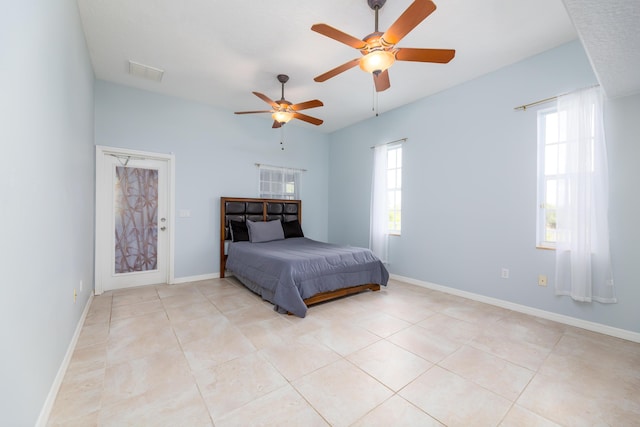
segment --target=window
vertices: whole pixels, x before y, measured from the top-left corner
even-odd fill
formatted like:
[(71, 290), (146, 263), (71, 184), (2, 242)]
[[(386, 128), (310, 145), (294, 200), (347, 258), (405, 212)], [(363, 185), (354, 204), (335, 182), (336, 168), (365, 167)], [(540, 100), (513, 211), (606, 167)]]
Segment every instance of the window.
[(259, 165), (260, 177), (260, 198), (285, 199), (292, 200), (299, 199), (300, 177), (302, 170), (282, 167)]
[(566, 115), (560, 113), (554, 108), (538, 111), (538, 189), (537, 203), (538, 207), (537, 214), (537, 246), (542, 247), (554, 247), (557, 239), (556, 228), (556, 213), (558, 198), (558, 192), (564, 184), (565, 180), (566, 138)]
[[(568, 140), (567, 133), (567, 110), (559, 111), (556, 107), (538, 111), (538, 194), (537, 201), (538, 205), (537, 224), (537, 246), (545, 248), (555, 248), (558, 237), (556, 224), (557, 210), (560, 198), (564, 196), (568, 190), (567, 161)], [(587, 169), (594, 172), (593, 141), (592, 136), (589, 150), (590, 154), (587, 158)]]
[(387, 147), (387, 202), (388, 222), (387, 229), (389, 234), (401, 234), (401, 223), (402, 169), (402, 144), (396, 144)]

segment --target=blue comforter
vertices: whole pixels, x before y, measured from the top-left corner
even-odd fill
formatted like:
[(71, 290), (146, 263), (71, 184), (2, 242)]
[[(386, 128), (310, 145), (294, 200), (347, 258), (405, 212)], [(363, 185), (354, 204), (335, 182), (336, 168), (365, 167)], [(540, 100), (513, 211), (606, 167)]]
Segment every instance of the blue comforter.
[(389, 274), (382, 262), (368, 249), (324, 243), (301, 237), (260, 243), (234, 242), (229, 244), (226, 268), (232, 272), (244, 283), (257, 292), (265, 299), (273, 303), (278, 311), (287, 311), (301, 317), (306, 315), (307, 308), (303, 300), (321, 292), (333, 291), (337, 289), (369, 283), (384, 285), (388, 282)]

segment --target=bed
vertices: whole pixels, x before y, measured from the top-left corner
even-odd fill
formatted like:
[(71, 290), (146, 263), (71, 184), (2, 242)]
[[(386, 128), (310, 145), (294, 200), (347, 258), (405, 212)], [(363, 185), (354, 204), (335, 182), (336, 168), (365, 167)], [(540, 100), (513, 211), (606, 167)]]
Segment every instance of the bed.
[(278, 312), (305, 317), (309, 305), (369, 290), (376, 291), (387, 284), (389, 275), (383, 263), (368, 249), (336, 245), (315, 241), (304, 236), (301, 228), (302, 208), (300, 200), (288, 200), (222, 197), (220, 203), (220, 278), (231, 272), (243, 285), (272, 303)]

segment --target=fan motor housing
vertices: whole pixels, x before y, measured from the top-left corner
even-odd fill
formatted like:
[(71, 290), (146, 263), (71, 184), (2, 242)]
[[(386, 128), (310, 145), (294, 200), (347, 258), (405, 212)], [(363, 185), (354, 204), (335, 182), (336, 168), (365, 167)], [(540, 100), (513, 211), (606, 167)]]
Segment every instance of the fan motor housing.
[(377, 8), (379, 9), (383, 7), (386, 2), (386, 0), (367, 0), (367, 2), (371, 9), (375, 10)]

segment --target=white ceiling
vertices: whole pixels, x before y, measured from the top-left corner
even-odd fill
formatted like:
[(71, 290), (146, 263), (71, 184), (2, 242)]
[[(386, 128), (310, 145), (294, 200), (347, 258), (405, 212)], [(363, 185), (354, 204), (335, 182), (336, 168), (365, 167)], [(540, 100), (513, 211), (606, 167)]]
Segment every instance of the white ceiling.
[[(285, 88), (285, 98), (293, 103), (316, 99), (324, 101), (324, 107), (306, 110), (305, 113), (325, 120), (317, 130), (331, 132), (372, 116), (373, 94), (372, 78), (356, 67), (322, 83), (313, 82), (314, 77), (360, 55), (356, 50), (309, 30), (314, 23), (326, 23), (360, 39), (374, 31), (374, 13), (364, 0), (235, 0), (231, 1), (211, 0), (77, 0), (96, 78), (146, 90), (203, 102), (229, 111), (262, 110), (270, 107), (250, 92), (258, 91), (275, 100), (280, 99), (280, 84), (276, 78), (276, 74), (288, 74), (290, 79)], [(592, 0), (435, 0), (438, 9), (398, 43), (398, 47), (435, 48), (455, 48), (457, 56), (448, 64), (431, 64), (397, 61), (390, 70), (391, 88), (378, 96), (379, 112), (385, 112), (577, 38), (577, 34), (563, 3), (606, 3)], [(413, 0), (389, 0), (379, 13), (379, 27), (382, 32), (411, 4)], [(128, 74), (128, 60), (165, 70), (161, 83)], [(307, 123), (293, 120), (295, 126), (316, 127)], [(270, 129), (271, 118), (264, 113), (265, 127)], [(613, 0), (621, 2), (640, 4), (637, 0)]]
[(640, 92), (640, 0), (563, 0), (591, 61), (594, 70), (607, 96), (612, 98), (629, 95)]

